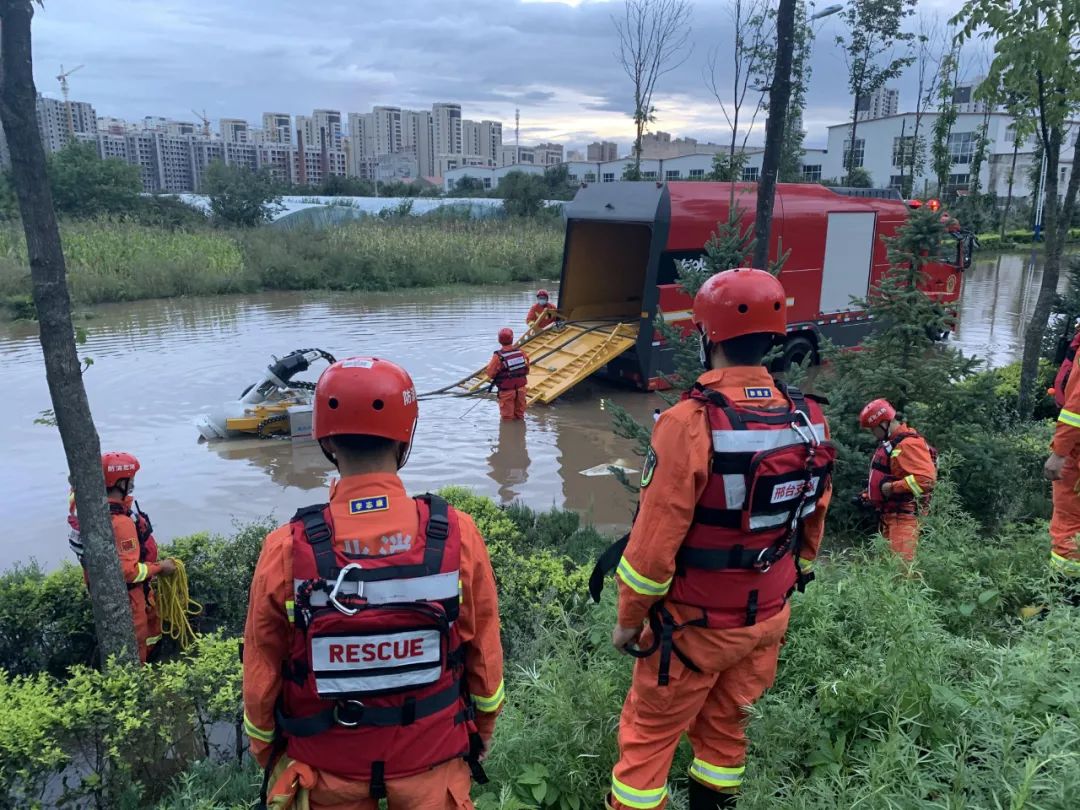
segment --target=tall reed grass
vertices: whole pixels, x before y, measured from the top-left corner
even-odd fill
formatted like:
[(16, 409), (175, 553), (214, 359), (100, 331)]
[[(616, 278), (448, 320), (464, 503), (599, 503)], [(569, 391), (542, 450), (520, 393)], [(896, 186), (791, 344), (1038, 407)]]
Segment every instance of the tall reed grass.
[[(361, 220), (325, 230), (264, 228), (242, 232), (199, 229), (173, 231), (135, 224), (99, 221), (63, 223), (62, 234), (73, 301), (84, 304), (192, 295), (213, 295), (264, 290), (381, 290), (461, 284), (493, 284), (549, 278), (558, 273), (563, 240), (561, 226), (547, 221), (437, 219)], [(26, 313), (30, 282), (25, 243), (20, 229), (0, 227), (0, 302), (13, 314)]]

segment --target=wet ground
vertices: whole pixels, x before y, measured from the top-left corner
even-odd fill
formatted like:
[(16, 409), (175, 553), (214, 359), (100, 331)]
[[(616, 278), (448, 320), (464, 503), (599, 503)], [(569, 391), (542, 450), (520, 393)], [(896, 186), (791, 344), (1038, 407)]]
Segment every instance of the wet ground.
[[(275, 293), (250, 296), (141, 302), (93, 307), (83, 354), (95, 361), (84, 377), (103, 448), (133, 451), (143, 463), (135, 496), (152, 517), (159, 540), (203, 530), (228, 533), (236, 523), (261, 518), (287, 519), (296, 508), (322, 500), (331, 469), (315, 444), (252, 440), (213, 444), (198, 443), (194, 419), (214, 404), (234, 398), (263, 371), (272, 354), (283, 355), (296, 348), (320, 347), (340, 358), (354, 354), (379, 354), (401, 363), (413, 374), (419, 392), (434, 390), (468, 374), (488, 360), (500, 326), (520, 327), (532, 298), (529, 288), (499, 288), (377, 294)], [(633, 500), (610, 475), (582, 474), (611, 463), (639, 468), (629, 442), (613, 436), (602, 401), (613, 400), (648, 422), (658, 397), (590, 381), (553, 405), (531, 408), (525, 423), (500, 425), (495, 402), (442, 397), (423, 401), (415, 448), (403, 476), (410, 491), (420, 492), (453, 483), (468, 486), (504, 502), (518, 499), (538, 509), (559, 506), (575, 509), (602, 528), (628, 524)], [(5, 386), (0, 415), (5, 432), (0, 484), (7, 494), (0, 515), (9, 530), (0, 539), (0, 569), (31, 558), (50, 566), (70, 555), (66, 541), (66, 465), (56, 428), (33, 424), (34, 417), (50, 406), (35, 324), (0, 322), (0, 358)], [(1033, 307), (1042, 272), (1030, 256), (1009, 254), (982, 259), (966, 274), (957, 345), (997, 366), (1018, 358), (1024, 325)]]

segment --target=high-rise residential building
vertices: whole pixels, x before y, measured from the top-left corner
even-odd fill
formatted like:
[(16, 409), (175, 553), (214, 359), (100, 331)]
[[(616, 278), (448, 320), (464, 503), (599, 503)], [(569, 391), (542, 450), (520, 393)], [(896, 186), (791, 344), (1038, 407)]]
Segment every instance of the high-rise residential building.
[(589, 162), (606, 162), (613, 161), (618, 159), (618, 148), (617, 143), (606, 141), (595, 142), (587, 146), (587, 157)]
[(307, 147), (318, 141), (314, 136), (314, 123), (312, 117), (304, 115), (296, 115), (295, 120), (296, 141), (298, 144), (302, 141), (304, 146)]
[(403, 149), (415, 155), (417, 163), (417, 170), (420, 177), (428, 177), (435, 174), (435, 166), (433, 132), (433, 114), (429, 111), (419, 111), (403, 110), (402, 115), (402, 145)]
[(663, 131), (643, 135), (641, 147), (641, 155), (643, 159), (665, 159), (698, 154), (715, 154), (726, 151), (729, 147), (711, 143), (699, 143), (695, 138), (672, 138), (671, 134)]
[(70, 111), (70, 130), (76, 136), (82, 135), (89, 139), (96, 139), (97, 127), (97, 117), (93, 107), (85, 102), (72, 101), (68, 104), (64, 101), (43, 96), (39, 94), (37, 98), (36, 107), (38, 122), (46, 152), (56, 152), (63, 148), (69, 141), (69, 109)]
[(340, 111), (324, 109), (315, 109), (311, 117), (312, 126), (311, 139), (312, 145), (322, 148), (324, 132), (325, 134), (325, 145), (327, 149), (337, 150), (342, 148), (342, 117)]
[(166, 133), (172, 136), (180, 137), (197, 134), (197, 128), (195, 124), (190, 122), (174, 121), (169, 121), (166, 126)]
[(503, 126), (501, 122), (489, 120), (485, 120), (480, 123), (480, 154), (489, 159), (492, 166), (496, 166), (499, 160), (500, 150), (503, 143)]
[(227, 144), (247, 143), (249, 139), (248, 134), (248, 123), (246, 120), (233, 118), (221, 118), (219, 124), (219, 132), (222, 141)]
[(374, 123), (373, 134), (373, 152), (374, 156), (399, 154), (403, 147), (402, 118), (402, 111), (400, 107), (380, 106), (375, 106), (371, 114)]
[(976, 92), (986, 77), (980, 76), (972, 80), (959, 82), (953, 90), (953, 105), (958, 113), (985, 113), (989, 106), (985, 100), (976, 98)]
[(564, 160), (564, 149), (563, 145), (554, 143), (542, 143), (533, 148), (535, 164), (545, 166), (553, 166), (561, 164)]
[(462, 128), (461, 105), (451, 103), (435, 103), (432, 109), (433, 152), (437, 155), (462, 155)]
[(286, 113), (264, 112), (262, 116), (263, 140), (270, 143), (292, 143), (292, 119), (290, 114)]
[(374, 149), (374, 113), (349, 113), (348, 118), (349, 131), (348, 135), (349, 157), (349, 174), (366, 179), (368, 172), (366, 161), (373, 157)]
[(99, 133), (103, 133), (111, 135), (122, 135), (134, 128), (133, 125), (122, 119), (111, 117), (98, 117), (97, 122), (97, 129)]
[(461, 123), (462, 133), (462, 154), (473, 156), (483, 156), (481, 145), (481, 126), (479, 122), (467, 119), (462, 119)]
[(872, 92), (860, 98), (856, 107), (856, 120), (872, 120), (897, 115), (899, 107), (899, 91), (894, 88), (880, 87)]

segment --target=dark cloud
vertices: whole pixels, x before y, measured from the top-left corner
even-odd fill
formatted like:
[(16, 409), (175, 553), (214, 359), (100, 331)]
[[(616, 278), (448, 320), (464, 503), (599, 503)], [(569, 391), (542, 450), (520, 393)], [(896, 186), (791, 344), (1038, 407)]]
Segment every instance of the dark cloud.
[[(265, 110), (307, 113), (318, 106), (365, 112), (377, 103), (427, 108), (435, 101), (459, 101), (467, 118), (499, 118), (511, 127), (516, 106), (521, 108), (523, 133), (531, 137), (558, 137), (575, 146), (599, 136), (629, 141), (632, 130), (628, 82), (615, 56), (617, 44), (610, 16), (622, 7), (618, 2), (561, 3), (512, 0), (326, 0), (304, 4), (291, 0), (157, 0), (134, 3), (129, 0), (51, 0), (35, 19), (36, 76), (40, 90), (56, 96), (58, 66), (86, 65), (71, 80), (73, 98), (92, 102), (100, 114), (137, 120), (148, 114), (191, 119), (190, 109), (205, 109), (210, 117), (244, 117), (256, 124)], [(725, 120), (701, 78), (706, 54), (716, 44), (722, 49), (733, 39), (725, 0), (701, 0), (694, 8), (693, 48), (684, 64), (663, 79), (657, 95), (658, 128), (713, 141), (724, 139)], [(843, 62), (833, 40), (840, 26), (835, 18), (822, 22), (813, 62), (814, 72), (806, 117), (811, 143), (822, 143), (825, 125), (843, 120), (848, 104)], [(923, 4), (944, 7), (944, 0), (923, 0)]]

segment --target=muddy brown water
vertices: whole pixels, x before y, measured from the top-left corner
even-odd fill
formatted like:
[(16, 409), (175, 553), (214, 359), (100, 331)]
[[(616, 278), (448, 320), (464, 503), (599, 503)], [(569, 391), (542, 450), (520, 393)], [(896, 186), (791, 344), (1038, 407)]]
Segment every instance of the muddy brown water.
[[(99, 306), (90, 309), (88, 342), (80, 350), (95, 361), (84, 377), (103, 448), (130, 450), (142, 460), (135, 497), (152, 517), (160, 541), (199, 531), (231, 532), (236, 524), (263, 518), (287, 519), (298, 507), (322, 500), (332, 471), (315, 444), (252, 440), (199, 444), (193, 420), (215, 404), (238, 396), (276, 354), (317, 346), (337, 356), (377, 353), (409, 368), (420, 391), (434, 390), (466, 375), (488, 360), (500, 326), (520, 327), (533, 293), (523, 286), (382, 294), (272, 293), (239, 297), (163, 300)], [(423, 401), (415, 448), (402, 476), (410, 491), (422, 492), (450, 484), (461, 484), (505, 503), (516, 499), (538, 509), (560, 506), (576, 510), (599, 527), (615, 529), (629, 523), (633, 500), (611, 476), (582, 473), (612, 463), (639, 468), (630, 443), (614, 436), (602, 402), (613, 400), (647, 423), (659, 397), (590, 380), (551, 406), (533, 406), (524, 425), (501, 425), (495, 402), (442, 397)], [(4, 387), (0, 416), (4, 431), (0, 486), (6, 495), (0, 510), (6, 530), (0, 538), (0, 569), (32, 558), (49, 567), (70, 556), (66, 541), (67, 473), (57, 429), (32, 423), (36, 414), (50, 406), (35, 323), (0, 322), (0, 365)], [(984, 257), (966, 274), (957, 345), (997, 366), (1015, 360), (1041, 277), (1040, 265), (1026, 254)]]

